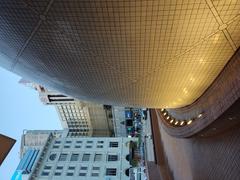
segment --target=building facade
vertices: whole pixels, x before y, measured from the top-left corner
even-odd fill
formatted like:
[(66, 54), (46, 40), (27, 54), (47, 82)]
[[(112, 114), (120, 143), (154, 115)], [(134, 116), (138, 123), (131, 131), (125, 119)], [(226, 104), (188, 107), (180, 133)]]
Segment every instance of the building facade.
[(126, 129), (125, 124), (125, 109), (124, 107), (114, 106), (112, 109), (113, 118), (114, 132), (116, 137), (127, 137)]
[(51, 179), (55, 180), (76, 179), (92, 180), (97, 179), (120, 180), (129, 179), (129, 169), (131, 165), (127, 157), (130, 153), (130, 141), (137, 141), (133, 138), (128, 138), (92, 137), (71, 137), (67, 136), (68, 132), (64, 130), (62, 131), (26, 131), (22, 139), (22, 143), (21, 152), (22, 158), (12, 180), (20, 180), (30, 179), (47, 180)]
[(38, 91), (39, 95), (39, 99), (46, 105), (51, 105), (55, 107), (59, 117), (61, 124), (64, 129), (69, 129), (69, 136), (98, 136), (106, 137), (113, 136), (113, 131), (112, 118), (108, 114), (109, 110), (105, 109), (104, 105), (80, 100), (74, 98), (53, 90), (50, 90), (38, 84), (29, 81), (21, 78), (20, 83), (33, 88)]

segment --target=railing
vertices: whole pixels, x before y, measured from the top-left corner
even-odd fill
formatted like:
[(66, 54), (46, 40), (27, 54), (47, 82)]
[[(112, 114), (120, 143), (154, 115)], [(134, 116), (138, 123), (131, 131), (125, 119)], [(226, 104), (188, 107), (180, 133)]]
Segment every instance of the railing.
[(36, 158), (36, 163), (34, 165), (32, 169), (33, 169), (31, 174), (30, 175), (29, 180), (36, 180), (40, 169), (40, 167), (42, 163), (43, 162), (48, 149), (51, 144), (51, 142), (53, 138), (54, 137), (52, 133), (50, 133), (48, 139), (47, 138), (46, 142), (43, 147), (42, 150), (39, 155), (37, 159)]

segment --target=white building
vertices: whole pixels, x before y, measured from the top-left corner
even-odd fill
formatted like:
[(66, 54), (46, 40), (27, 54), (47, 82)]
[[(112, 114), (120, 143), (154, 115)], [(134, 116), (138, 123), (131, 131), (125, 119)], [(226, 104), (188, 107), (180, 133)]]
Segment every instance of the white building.
[[(119, 138), (103, 137), (71, 137), (67, 136), (68, 132), (64, 131), (26, 131), (23, 140), (21, 149), (24, 149), (22, 159), (12, 179), (13, 180), (20, 180), (16, 177), (21, 177), (22, 180), (32, 179), (45, 180), (75, 180), (79, 179), (88, 180), (94, 180), (98, 179), (109, 180), (125, 180), (129, 179), (128, 173), (131, 166), (127, 157), (131, 151), (129, 146), (131, 141), (137, 141), (133, 138), (125, 138), (117, 137)], [(39, 140), (44, 136), (43, 140)], [(38, 141), (35, 144), (34, 141)]]
[(103, 105), (85, 101), (82, 101), (55, 91), (47, 89), (42, 86), (38, 84), (27, 81), (21, 78), (20, 83), (33, 88), (38, 91), (41, 102), (47, 105), (51, 105), (55, 106), (57, 113), (58, 113), (61, 124), (64, 129), (69, 129), (69, 136), (102, 136), (107, 137), (112, 136), (113, 130), (112, 119), (107, 115), (107, 111), (105, 110)]

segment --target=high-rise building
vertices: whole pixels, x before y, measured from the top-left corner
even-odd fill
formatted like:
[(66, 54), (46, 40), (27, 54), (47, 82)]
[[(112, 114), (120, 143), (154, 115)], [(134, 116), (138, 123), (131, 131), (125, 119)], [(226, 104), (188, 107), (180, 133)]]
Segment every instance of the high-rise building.
[(38, 84), (22, 79), (21, 78), (20, 83), (33, 88), (38, 91), (41, 102), (47, 105), (51, 105), (55, 106), (57, 113), (58, 113), (61, 124), (64, 129), (69, 129), (69, 136), (113, 136), (113, 132), (112, 117), (108, 115), (111, 110), (104, 108), (104, 105), (85, 101), (82, 101), (69, 96), (65, 95), (53, 90), (50, 90)]
[(77, 179), (92, 180), (96, 179), (121, 180), (129, 179), (130, 164), (129, 157), (132, 153), (130, 144), (136, 140), (135, 138), (107, 137), (69, 137), (67, 130), (59, 131), (25, 131), (22, 137), (21, 152), (21, 160), (12, 178), (12, 180), (28, 179), (33, 180), (35, 179), (40, 180), (50, 179), (55, 180), (72, 180)]

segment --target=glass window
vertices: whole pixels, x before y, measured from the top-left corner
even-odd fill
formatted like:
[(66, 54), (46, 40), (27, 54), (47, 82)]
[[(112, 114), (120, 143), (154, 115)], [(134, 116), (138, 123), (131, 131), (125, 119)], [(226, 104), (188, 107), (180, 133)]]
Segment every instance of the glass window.
[(117, 161), (118, 159), (118, 155), (108, 155), (107, 161)]
[(60, 147), (61, 146), (55, 145), (53, 145), (53, 149), (56, 149)]
[(79, 176), (86, 176), (86, 173), (79, 173)]
[(106, 171), (106, 175), (109, 176), (116, 176), (117, 170), (116, 168), (107, 168)]
[(87, 144), (86, 148), (92, 148), (92, 146), (88, 145)]
[(73, 141), (67, 141), (65, 143), (69, 144)]
[(76, 143), (82, 143), (82, 141), (76, 141)]
[(100, 170), (100, 167), (92, 167), (92, 170)]
[(47, 166), (44, 166), (45, 171), (46, 170), (49, 170), (53, 167), (51, 166), (45, 165)]
[(89, 168), (85, 166), (83, 166), (79, 169), (82, 170), (87, 170)]
[(83, 154), (82, 161), (89, 161), (90, 157), (90, 154)]
[(80, 154), (72, 154), (70, 160), (71, 161), (78, 161), (79, 155)]
[(101, 161), (102, 159), (102, 154), (95, 154), (94, 159), (94, 161)]
[(61, 172), (56, 172), (55, 171), (54, 176), (61, 176)]
[(69, 145), (65, 145), (64, 148), (70, 148), (70, 146)]
[(59, 160), (60, 161), (66, 161), (67, 157), (68, 154), (62, 153), (61, 155), (60, 153)]
[(90, 175), (95, 177), (100, 175), (99, 174), (98, 172), (97, 172), (95, 172)]
[(77, 145), (76, 144), (75, 148), (81, 148), (81, 146)]
[(48, 176), (49, 174), (49, 172), (43, 171), (41, 174), (41, 176)]
[(97, 141), (97, 143), (103, 144), (105, 142), (103, 141)]
[(118, 147), (118, 142), (110, 142), (109, 145), (109, 147), (114, 147), (114, 148)]
[(67, 176), (73, 176), (75, 174), (71, 172), (67, 172), (66, 175)]
[(97, 145), (97, 148), (103, 148), (103, 145)]
[(87, 143), (93, 143), (93, 141), (87, 141)]
[(69, 166), (68, 169), (71, 170), (75, 170), (75, 166)]
[(56, 140), (55, 143), (56, 144), (61, 144), (61, 141)]
[(62, 170), (63, 168), (63, 166), (57, 166), (56, 169), (58, 170)]

